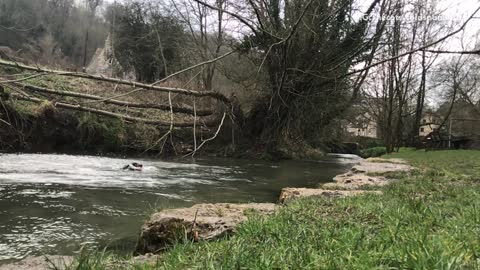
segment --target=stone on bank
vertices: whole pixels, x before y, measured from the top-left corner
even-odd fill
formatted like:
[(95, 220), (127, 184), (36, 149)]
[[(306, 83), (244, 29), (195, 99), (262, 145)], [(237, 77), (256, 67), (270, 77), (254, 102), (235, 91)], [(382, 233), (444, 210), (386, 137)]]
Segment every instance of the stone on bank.
[(164, 210), (154, 214), (150, 218), (142, 227), (136, 250), (137, 254), (156, 253), (165, 249), (174, 244), (177, 240), (186, 238), (193, 241), (206, 240), (210, 240), (232, 234), (238, 225), (248, 219), (248, 214), (254, 211), (264, 215), (273, 214), (277, 206), (272, 203), (238, 204), (218, 203), (220, 204), (198, 204), (188, 208), (172, 209)]

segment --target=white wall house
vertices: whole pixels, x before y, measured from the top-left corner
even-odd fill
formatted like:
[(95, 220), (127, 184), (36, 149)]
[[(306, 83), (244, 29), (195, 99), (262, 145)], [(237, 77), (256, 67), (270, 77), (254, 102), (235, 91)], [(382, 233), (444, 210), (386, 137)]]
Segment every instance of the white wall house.
[(436, 117), (431, 113), (425, 113), (420, 122), (419, 135), (420, 137), (424, 137), (428, 135), (432, 132), (437, 130), (441, 126), (440, 125)]
[(348, 132), (353, 136), (358, 137), (362, 137), (377, 138), (378, 136), (377, 128), (377, 124), (376, 122), (371, 120), (371, 117), (367, 114), (365, 115), (357, 116), (355, 120), (350, 122), (347, 126), (347, 132)]

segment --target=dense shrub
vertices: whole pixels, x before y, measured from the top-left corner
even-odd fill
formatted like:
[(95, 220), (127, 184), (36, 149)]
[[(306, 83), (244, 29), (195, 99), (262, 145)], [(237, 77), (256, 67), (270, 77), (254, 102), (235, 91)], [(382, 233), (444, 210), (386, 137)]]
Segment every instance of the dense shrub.
[(372, 148), (368, 148), (360, 151), (360, 155), (364, 158), (374, 157), (378, 157), (383, 155), (387, 153), (386, 151), (386, 147), (374, 147)]

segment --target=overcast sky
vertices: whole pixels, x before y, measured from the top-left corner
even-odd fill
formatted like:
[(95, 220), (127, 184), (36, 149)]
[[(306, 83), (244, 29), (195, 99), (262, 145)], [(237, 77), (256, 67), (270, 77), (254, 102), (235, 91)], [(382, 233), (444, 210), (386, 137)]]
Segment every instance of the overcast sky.
[[(474, 10), (480, 6), (480, 1), (476, 0), (439, 0), (439, 10), (445, 10), (443, 13), (447, 20), (460, 20), (463, 22)], [(468, 45), (473, 46), (475, 45), (477, 37), (476, 36), (480, 29), (480, 12), (479, 12), (476, 19), (472, 20), (467, 27), (465, 34), (464, 41), (468, 41)], [(456, 49), (461, 50), (461, 44), (459, 40), (461, 36), (457, 35), (455, 38), (451, 38), (446, 46), (447, 48), (452, 49)], [(123, 2), (125, 0), (103, 0), (107, 3), (112, 3), (115, 1), (119, 2)], [(371, 4), (371, 0), (361, 0), (358, 2), (364, 2), (366, 6)]]

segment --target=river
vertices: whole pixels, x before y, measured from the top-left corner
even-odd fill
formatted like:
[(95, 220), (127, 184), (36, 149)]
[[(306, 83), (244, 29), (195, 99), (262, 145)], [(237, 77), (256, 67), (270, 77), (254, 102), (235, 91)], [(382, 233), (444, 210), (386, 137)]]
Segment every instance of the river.
[[(160, 208), (187, 206), (198, 203), (230, 202), (234, 203), (255, 202), (276, 202), (282, 187), (316, 187), (319, 183), (331, 181), (334, 176), (347, 170), (359, 159), (355, 156), (347, 155), (332, 155), (320, 161), (284, 161), (276, 163), (263, 161), (214, 158), (167, 162), (150, 159), (119, 159), (102, 157), (44, 154), (0, 154), (0, 264), (24, 258), (28, 256), (51, 254), (62, 255), (73, 255), (83, 246), (129, 250), (133, 249), (137, 235), (142, 224), (149, 215)], [(143, 172), (122, 171), (122, 166), (135, 161), (143, 163), (145, 167)]]

